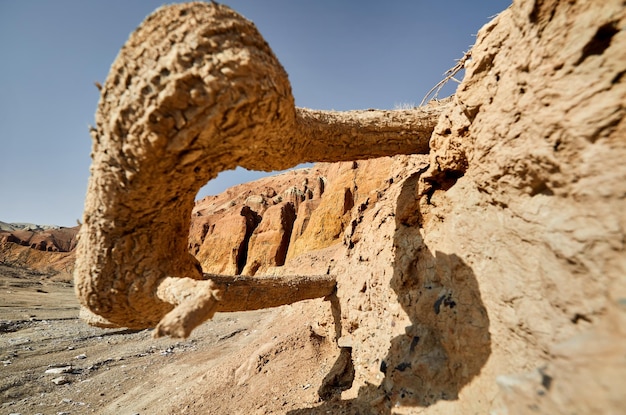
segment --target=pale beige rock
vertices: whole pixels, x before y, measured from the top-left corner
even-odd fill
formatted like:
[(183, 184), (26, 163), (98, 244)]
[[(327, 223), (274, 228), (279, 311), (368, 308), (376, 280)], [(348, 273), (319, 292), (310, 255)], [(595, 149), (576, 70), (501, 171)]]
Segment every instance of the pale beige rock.
[(296, 219), (294, 223), (289, 245), (288, 258), (294, 257), (295, 248), (291, 248), (295, 245), (295, 241), (302, 236), (307, 228), (313, 213), (319, 206), (321, 202), (321, 198), (316, 198), (304, 201), (300, 205), (297, 212)]
[(322, 197), (305, 208), (302, 212), (303, 216), (294, 224), (295, 232), (291, 242), (287, 258), (291, 259), (308, 251), (325, 248), (341, 241), (346, 230), (352, 226), (353, 215), (367, 208), (368, 204), (372, 204), (376, 202), (379, 190), (389, 178), (389, 170), (393, 160), (389, 158), (380, 158), (376, 159), (354, 162), (339, 163), (327, 170), (327, 183), (319, 186), (327, 189)]
[(418, 157), (396, 157), (390, 184), (381, 187), (378, 201), (360, 213), (352, 212), (354, 226), (346, 230), (344, 242), (329, 256), (305, 254), (287, 263), (284, 272), (294, 272), (315, 266), (337, 275), (343, 334), (338, 344), (351, 347), (355, 371), (352, 387), (341, 395), (344, 401), (323, 403), (310, 413), (409, 413), (432, 414), (621, 413), (626, 406), (622, 391), (626, 389), (626, 332), (626, 258), (624, 248), (626, 221), (626, 139), (626, 82), (626, 32), (626, 10), (618, 0), (601, 3), (533, 1), (517, 2), (481, 30), (453, 105), (445, 110), (433, 135), (428, 171)]
[(357, 369), (352, 388), (342, 395), (353, 406), (374, 407), (382, 413), (467, 414), (474, 413), (620, 413), (624, 407), (623, 394), (618, 393), (626, 387), (626, 369), (622, 351), (626, 349), (626, 338), (615, 322), (624, 320), (624, 295), (609, 297), (609, 288), (626, 276), (624, 249), (626, 174), (625, 108), (626, 38), (623, 30), (626, 12), (619, 1), (598, 3), (517, 2), (481, 30), (453, 105), (444, 112), (431, 140), (430, 168), (424, 174), (410, 165), (400, 170), (401, 182), (390, 186), (382, 200), (361, 221), (364, 227), (360, 242), (329, 270), (337, 275), (343, 322)]
[[(353, 194), (353, 183), (352, 162), (338, 164), (333, 171), (329, 171), (328, 175), (334, 177), (325, 195), (320, 201), (318, 205), (310, 214), (310, 218), (303, 217), (302, 221), (306, 220), (308, 224), (298, 224), (297, 235), (291, 242), (287, 258), (291, 259), (305, 252), (324, 248), (340, 241), (340, 238), (350, 219), (350, 211), (354, 205)], [(306, 215), (306, 211), (301, 212)]]
[(435, 105), (414, 110), (330, 112), (296, 109), (286, 73), (253, 24), (226, 7), (212, 3), (189, 3), (162, 7), (146, 19), (130, 37), (118, 55), (102, 88), (94, 129), (91, 174), (77, 253), (75, 288), (81, 304), (112, 323), (133, 328), (153, 327), (161, 321), (156, 334), (186, 334), (214, 312), (219, 296), (209, 281), (203, 281), (200, 264), (188, 251), (187, 235), (195, 196), (201, 187), (220, 172), (240, 166), (260, 170), (280, 170), (310, 161), (338, 161), (427, 151), (429, 137), (443, 106)]

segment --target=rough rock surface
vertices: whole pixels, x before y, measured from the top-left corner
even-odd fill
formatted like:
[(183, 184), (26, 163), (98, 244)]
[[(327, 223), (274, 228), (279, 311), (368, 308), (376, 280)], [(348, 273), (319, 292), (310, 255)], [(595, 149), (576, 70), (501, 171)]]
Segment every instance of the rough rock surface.
[[(250, 275), (267, 270), (271, 267), (284, 264), (287, 252), (305, 225), (307, 217), (320, 202), (322, 191), (318, 189), (325, 180), (334, 180), (334, 176), (329, 176), (331, 164), (322, 163), (313, 167), (293, 170), (278, 175), (239, 185), (229, 189), (219, 195), (206, 197), (196, 202), (192, 214), (189, 241), (190, 251), (199, 260), (205, 273), (244, 274)], [(232, 243), (224, 243), (223, 238), (237, 239)], [(249, 271), (255, 267), (254, 273)]]
[[(202, 242), (195, 254), (201, 265), (204, 272), (231, 275), (241, 274), (242, 269), (246, 262), (247, 248), (251, 234), (260, 222), (261, 217), (248, 207), (244, 206), (237, 209), (231, 209), (221, 214), (212, 215), (201, 221), (206, 229), (205, 235), (201, 238)], [(193, 222), (201, 222), (197, 220)]]
[(76, 291), (82, 305), (95, 314), (117, 325), (134, 328), (158, 327), (157, 335), (186, 336), (201, 322), (212, 317), (221, 296), (210, 280), (205, 280), (198, 262), (188, 251), (187, 233), (195, 195), (202, 186), (221, 172), (238, 166), (260, 170), (283, 170), (305, 162), (338, 161), (427, 152), (430, 135), (444, 106), (439, 103), (409, 110), (332, 112), (296, 108), (287, 75), (270, 48), (253, 24), (227, 7), (216, 3), (195, 3), (162, 6), (148, 17), (129, 38), (116, 58), (103, 85), (92, 135), (93, 140), (91, 173), (77, 252), (75, 272)]
[(284, 265), (296, 215), (293, 202), (282, 202), (268, 209), (265, 213), (259, 225), (254, 231), (250, 238), (246, 265), (242, 272), (243, 275), (252, 275), (266, 271), (266, 269), (272, 266), (280, 266)]
[[(286, 308), (272, 324), (263, 325), (262, 339), (252, 336), (243, 353), (227, 355), (219, 364), (207, 364), (174, 402), (148, 407), (155, 413), (185, 413), (391, 414), (415, 413), (430, 414), (623, 413), (626, 406), (626, 256), (623, 249), (626, 239), (626, 79), (626, 9), (622, 1), (587, 2), (517, 1), (481, 30), (452, 106), (441, 117), (430, 142), (430, 156), (407, 156), (345, 164), (318, 166), (276, 177), (281, 186), (265, 183), (236, 188), (196, 204), (192, 221), (191, 249), (200, 249), (204, 226), (218, 212), (240, 211), (246, 205), (261, 216), (284, 200), (293, 203), (296, 214), (289, 250), (306, 237), (312, 244), (322, 225), (331, 225), (325, 244), (287, 254), (285, 266), (267, 269), (279, 275), (332, 273), (338, 277), (337, 298), (330, 302), (311, 301)], [(306, 174), (309, 186), (324, 183), (309, 198), (301, 185)], [(141, 389), (122, 398), (127, 403), (146, 392)]]
[(515, 3), (480, 31), (463, 82), (458, 89), (454, 105), (443, 114), (432, 138), (428, 171), (408, 159), (396, 161), (397, 175), (379, 203), (362, 212), (360, 241), (355, 244), (347, 233), (346, 257), (329, 265), (338, 276), (344, 334), (339, 344), (351, 347), (356, 372), (352, 387), (341, 396), (352, 400), (349, 406), (394, 413), (500, 413), (620, 413), (626, 406), (624, 395), (618, 392), (626, 387), (626, 338), (624, 332), (626, 258), (624, 254), (626, 194), (626, 120), (626, 30), (626, 9), (620, 0), (601, 3), (536, 1)]
[[(342, 243), (291, 257), (280, 273), (329, 272), (337, 275), (341, 318), (340, 348), (349, 349), (352, 365), (344, 364), (338, 354), (338, 365), (349, 379), (334, 391), (343, 398), (289, 413), (424, 413), (433, 414), (498, 413), (621, 413), (626, 406), (623, 390), (626, 386), (625, 334), (626, 302), (626, 264), (624, 255), (626, 194), (625, 86), (626, 56), (625, 7), (617, 1), (597, 3), (517, 2), (481, 30), (453, 105), (441, 118), (432, 138), (429, 162), (419, 157), (397, 157), (380, 179), (376, 201), (344, 211), (345, 188), (333, 189), (333, 236), (342, 229)], [(320, 206), (311, 213), (307, 229), (320, 233), (321, 221), (312, 226), (314, 216), (326, 211)], [(349, 226), (339, 226), (345, 214), (350, 216)]]
[(263, 272), (281, 272), (271, 268), (284, 265), (285, 261), (304, 253), (325, 248), (341, 242), (346, 229), (357, 224), (352, 222), (358, 211), (377, 200), (380, 187), (388, 178), (393, 158), (382, 158), (356, 162), (320, 163), (312, 167), (293, 170), (282, 174), (239, 185), (219, 195), (206, 197), (196, 202), (191, 219), (190, 250), (200, 262), (204, 272), (252, 275)]

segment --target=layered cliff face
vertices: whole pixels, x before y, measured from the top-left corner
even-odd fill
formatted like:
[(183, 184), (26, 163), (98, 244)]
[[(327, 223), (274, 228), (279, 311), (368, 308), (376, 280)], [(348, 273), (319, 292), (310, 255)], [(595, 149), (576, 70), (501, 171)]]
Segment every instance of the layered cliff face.
[(68, 279), (73, 271), (75, 257), (74, 248), (76, 248), (78, 227), (67, 228), (63, 227), (41, 227), (33, 225), (25, 225), (13, 226), (0, 222), (5, 225), (0, 230), (0, 263), (11, 266), (30, 269), (42, 272), (63, 273)]
[(34, 225), (32, 226), (6, 226), (0, 230), (0, 244), (11, 242), (23, 246), (42, 251), (53, 252), (68, 252), (73, 250), (76, 246), (77, 241), (76, 236), (78, 231), (78, 227), (66, 228), (68, 227), (39, 227)]
[[(380, 193), (388, 184), (393, 158), (383, 158), (366, 161), (337, 163), (320, 163), (310, 168), (298, 169), (283, 174), (236, 186), (217, 196), (209, 196), (197, 202), (193, 212), (189, 242), (189, 249), (199, 260), (205, 273), (217, 273), (252, 275), (264, 273), (281, 273), (281, 269), (273, 269), (302, 254), (333, 246), (343, 241), (345, 230), (356, 226), (354, 219), (359, 212), (376, 203)], [(427, 156), (417, 156), (425, 161)]]
[(280, 175), (233, 187), (220, 195), (207, 197), (197, 202), (193, 211), (189, 241), (190, 250), (200, 262), (204, 272), (252, 275), (263, 272), (272, 267), (284, 265), (291, 242), (292, 234), (295, 238), (305, 230), (312, 211), (311, 206), (319, 205), (330, 166), (322, 164), (311, 168), (295, 170)]

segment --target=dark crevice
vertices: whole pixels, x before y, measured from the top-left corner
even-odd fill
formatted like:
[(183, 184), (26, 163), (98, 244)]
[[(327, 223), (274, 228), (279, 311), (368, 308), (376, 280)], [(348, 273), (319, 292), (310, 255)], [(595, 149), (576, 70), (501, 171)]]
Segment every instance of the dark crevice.
[(553, 378), (549, 375), (545, 373), (543, 369), (540, 369), (539, 372), (541, 374), (542, 378), (541, 383), (545, 390), (550, 390), (551, 386), (552, 386)]
[(430, 197), (436, 190), (441, 190), (446, 191), (450, 189), (462, 176), (463, 178), (466, 168), (464, 165), (462, 170), (447, 170), (434, 174), (430, 177), (425, 178), (425, 182), (427, 182), (431, 187), (429, 194)]
[(584, 47), (581, 55), (576, 64), (577, 65), (581, 64), (587, 58), (594, 55), (602, 55), (606, 49), (610, 46), (613, 36), (620, 31), (619, 30), (615, 22), (610, 22), (599, 27), (595, 35)]
[(537, 181), (537, 182), (532, 184), (529, 193), (530, 196), (535, 196), (540, 194), (542, 195), (549, 196), (553, 196), (554, 192), (545, 181)]
[(245, 216), (246, 226), (246, 232), (243, 240), (238, 249), (236, 257), (237, 267), (236, 275), (240, 275), (244, 268), (247, 262), (249, 244), (252, 234), (261, 221), (261, 216), (247, 206), (244, 206), (241, 211), (241, 216)]
[(322, 400), (329, 400), (335, 396), (340, 396), (341, 392), (351, 388), (355, 377), (355, 371), (352, 359), (352, 347), (342, 347), (338, 358), (334, 365), (328, 374), (323, 380), (318, 392), (318, 394)]
[(613, 79), (612, 78), (611, 84), (613, 85), (618, 83), (621, 82), (622, 79), (624, 74), (626, 73), (626, 71), (622, 71), (618, 73), (617, 73)]
[(350, 211), (351, 211), (354, 206), (354, 197), (351, 190), (348, 188), (346, 188), (344, 194), (344, 199), (343, 212), (344, 214)]
[(545, 23), (549, 22), (553, 19), (556, 12), (556, 8), (558, 5), (558, 0), (554, 1), (548, 2), (535, 2), (533, 9), (529, 15), (529, 19), (532, 24)]
[(277, 253), (276, 262), (276, 266), (282, 266), (285, 264), (290, 242), (294, 224), (297, 216), (294, 204), (290, 202), (285, 205), (284, 215), (282, 216), (284, 233), (281, 240), (279, 249)]

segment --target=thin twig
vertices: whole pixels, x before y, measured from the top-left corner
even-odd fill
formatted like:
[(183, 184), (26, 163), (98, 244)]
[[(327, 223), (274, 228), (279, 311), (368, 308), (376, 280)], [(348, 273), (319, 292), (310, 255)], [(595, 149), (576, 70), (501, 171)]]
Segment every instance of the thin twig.
[[(420, 103), (420, 106), (422, 106), (426, 103), (434, 99), (437, 99), (439, 93), (445, 84), (451, 79), (459, 83), (461, 82), (454, 78), (454, 77), (460, 70), (464, 68), (466, 63), (471, 57), (471, 49), (466, 51), (461, 59), (458, 59), (456, 64), (451, 68), (444, 73), (445, 78), (436, 84), (424, 97)], [(428, 98), (432, 95), (432, 96), (429, 100)]]

